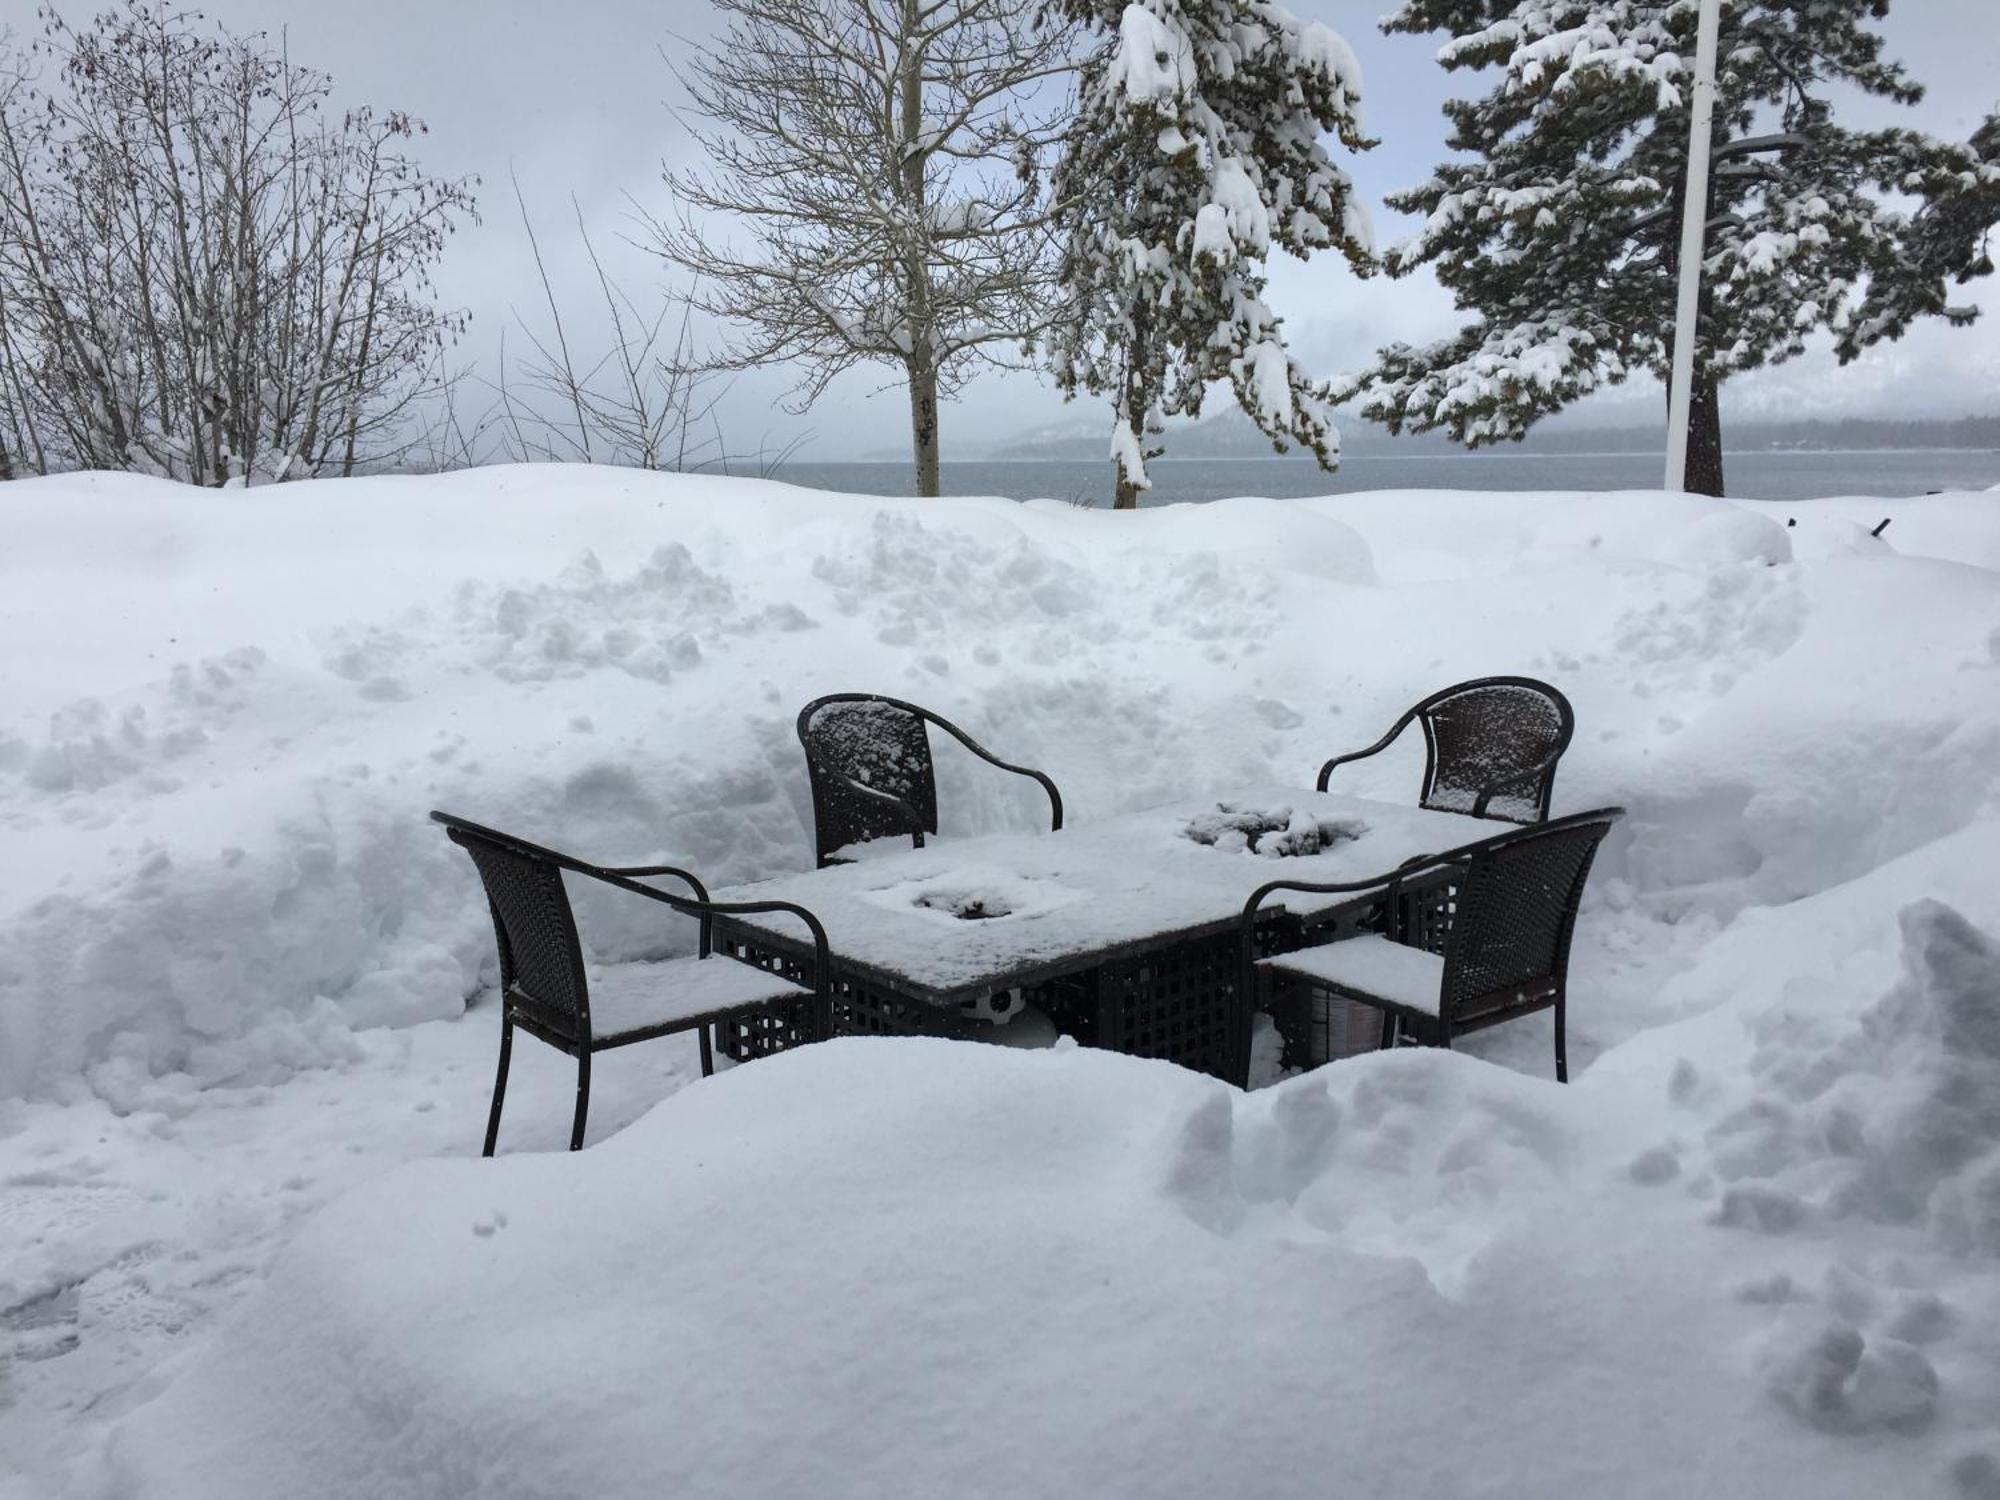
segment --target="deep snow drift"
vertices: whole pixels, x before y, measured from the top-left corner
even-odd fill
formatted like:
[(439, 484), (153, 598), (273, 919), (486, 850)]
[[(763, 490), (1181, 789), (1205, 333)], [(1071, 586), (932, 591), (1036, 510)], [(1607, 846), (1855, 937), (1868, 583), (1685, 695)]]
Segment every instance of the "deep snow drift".
[[(0, 495), (0, 1357), (0, 1450), (32, 1486), (146, 1495), (864, 1492), (1123, 1492), (2000, 1494), (2000, 958), (2000, 495), (1764, 506), (1645, 495), (1386, 494), (1102, 514), (1049, 503), (873, 501), (736, 481), (523, 469), (216, 495), (105, 475), (13, 485)], [(1457, 1057), (1363, 1058), (1244, 1096), (1164, 1066), (1088, 1054), (853, 1042), (739, 1070), (688, 1091), (684, 1050), (641, 1047), (608, 1074), (586, 1155), (390, 1165), (475, 1150), (494, 1029), (487, 1006), (454, 1020), (491, 972), (490, 931), (469, 868), (422, 817), (437, 804), (613, 862), (675, 859), (726, 881), (808, 866), (807, 795), (791, 718), (816, 693), (862, 687), (918, 698), (1059, 781), (1075, 823), (1226, 785), (1299, 784), (1434, 686), (1493, 671), (1546, 676), (1578, 707), (1556, 811), (1618, 801), (1632, 809), (1598, 864), (1574, 963), (1571, 1090), (1549, 1083), (1545, 1024), (1516, 1022)], [(1037, 792), (942, 753), (947, 830), (1035, 825)], [(653, 911), (592, 898), (582, 918), (606, 962), (684, 943)], [(563, 1078), (523, 1059), (503, 1146), (559, 1145)], [(1346, 783), (1360, 793), (1409, 797), (1419, 748), (1409, 745)]]

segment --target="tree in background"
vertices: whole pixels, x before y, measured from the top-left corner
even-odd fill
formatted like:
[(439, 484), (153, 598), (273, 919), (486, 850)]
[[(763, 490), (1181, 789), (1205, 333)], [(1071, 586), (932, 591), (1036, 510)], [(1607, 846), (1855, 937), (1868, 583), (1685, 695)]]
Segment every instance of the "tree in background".
[[(1447, 103), (1451, 149), (1472, 157), (1441, 164), (1430, 180), (1387, 201), (1425, 218), (1417, 234), (1386, 257), (1392, 275), (1430, 265), (1474, 321), (1455, 337), (1420, 348), (1398, 343), (1334, 392), (1395, 431), (1441, 429), (1468, 446), (1521, 437), (1534, 422), (1588, 393), (1646, 370), (1665, 380), (1671, 361), (1697, 6), (1685, 0), (1406, 0), (1385, 30), (1451, 33), (1439, 57), (1446, 69), (1498, 69), (1486, 97)], [(1712, 178), (1688, 449), (1690, 490), (1724, 492), (1718, 389), (1730, 375), (1797, 356), (1817, 330), (1829, 330), (1843, 362), (1929, 313), (1969, 322), (1975, 310), (1952, 305), (1945, 285), (1977, 273), (1996, 178), (1992, 142), (1949, 145), (1908, 130), (1852, 131), (1837, 126), (1828, 92), (1843, 86), (1909, 105), (1922, 95), (1868, 24), (1886, 14), (1889, 0), (1730, 0), (1720, 33)]]
[(1111, 398), (1117, 508), (1131, 508), (1147, 480), (1148, 437), (1159, 433), (1168, 414), (1198, 417), (1209, 383), (1227, 379), (1240, 406), (1279, 451), (1295, 441), (1333, 468), (1338, 446), (1323, 387), (1309, 378), (1287, 351), (1280, 319), (1264, 299), (1266, 258), (1274, 245), (1300, 258), (1336, 246), (1359, 272), (1370, 269), (1370, 229), (1345, 172), (1331, 159), (1322, 139), (1331, 132), (1350, 149), (1363, 149), (1359, 68), (1345, 41), (1319, 23), (1302, 23), (1276, 4), (1216, 0), (1060, 0), (1065, 13), (1097, 38), (1082, 71), (1080, 106), (1068, 129), (1054, 186), (1064, 244), (1061, 271), (1068, 312), (1049, 342), (1053, 374), (1067, 396), (1081, 389)]
[[(327, 77), (291, 64), (263, 39), (198, 28), (194, 17), (134, 2), (74, 30), (48, 10), (41, 40), (0, 62), (0, 440), (16, 469), (124, 468), (206, 485), (340, 473), (395, 459), (413, 441), (419, 404), (437, 387), (443, 351), (463, 322), (434, 304), (428, 273), (458, 219), (474, 210), (467, 184), (428, 178), (404, 151), (423, 125), (403, 113), (332, 112)], [(38, 87), (33, 69), (53, 65), (51, 87)]]
[[(696, 276), (695, 306), (745, 331), (715, 362), (733, 370), (794, 361), (800, 367), (799, 406), (810, 406), (835, 376), (859, 364), (888, 364), (899, 371), (908, 391), (918, 494), (936, 495), (939, 487), (939, 401), (952, 395), (980, 362), (1003, 363), (1039, 337), (1053, 305), (1043, 162), (1062, 115), (1069, 42), (1062, 26), (1042, 20), (1038, 0), (716, 0), (731, 22), (715, 45), (698, 51), (683, 76), (710, 171), (666, 174), (678, 215), (654, 225), (662, 253)], [(706, 215), (733, 220), (748, 232), (748, 245), (730, 243)]]
[(1897, 186), (1920, 201), (1900, 242), (1899, 275), (1872, 278), (1858, 312), (1841, 334), (1837, 346), (1844, 361), (1872, 342), (1900, 335), (1917, 318), (1937, 315), (1960, 327), (1975, 320), (1978, 309), (1953, 303), (1951, 289), (1995, 270), (1987, 240), (2000, 219), (2000, 113), (1989, 116), (1962, 147), (1910, 152), (1909, 169)]
[(529, 208), (516, 180), (513, 186), (523, 228), (536, 268), (549, 321), (542, 330), (515, 313), (531, 352), (521, 368), (528, 389), (522, 394), (509, 385), (503, 332), (495, 410), (482, 420), (482, 428), (499, 428), (501, 452), (512, 461), (605, 462), (652, 470), (687, 472), (717, 465), (727, 468), (730, 456), (722, 444), (716, 407), (724, 391), (696, 358), (690, 301), (668, 295), (643, 306), (607, 272), (574, 194), (570, 201), (578, 241), (588, 262), (608, 330), (608, 347), (594, 357), (574, 351), (562, 302), (550, 278)]

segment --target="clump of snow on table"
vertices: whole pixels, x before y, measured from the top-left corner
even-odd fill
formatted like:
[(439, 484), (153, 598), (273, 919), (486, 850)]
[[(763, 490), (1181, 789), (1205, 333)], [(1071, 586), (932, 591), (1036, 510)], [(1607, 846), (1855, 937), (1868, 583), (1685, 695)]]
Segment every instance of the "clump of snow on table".
[[(542, 468), (214, 495), (108, 475), (6, 485), (0, 605), (0, 1447), (38, 1489), (89, 1495), (1009, 1492), (1756, 1495), (2000, 1495), (2000, 1044), (2000, 516), (1989, 494), (1768, 505), (1652, 495), (1379, 494), (1095, 514), (1053, 502), (871, 500), (749, 482)], [(924, 702), (1063, 787), (1068, 840), (1150, 807), (1159, 910), (1188, 879), (1269, 877), (1323, 760), (1369, 744), (1416, 697), (1456, 679), (1509, 671), (1554, 681), (1578, 709), (1554, 810), (1625, 804), (1588, 888), (1572, 966), (1569, 1089), (1552, 1084), (1545, 1018), (1467, 1038), (1466, 1054), (1363, 1057), (1244, 1095), (1165, 1066), (1092, 1053), (855, 1040), (696, 1079), (686, 1038), (602, 1058), (588, 1151), (562, 1155), (573, 1069), (549, 1048), (518, 1048), (500, 1162), (461, 1159), (477, 1149), (494, 1044), (492, 929), (471, 868), (423, 817), (438, 805), (611, 864), (688, 863), (718, 887), (811, 868), (810, 809), (793, 716), (821, 692), (868, 689)], [(916, 888), (939, 929), (1017, 945), (1093, 917), (1059, 871), (952, 872), (954, 837), (1047, 826), (1041, 790), (941, 743), (938, 865)], [(576, 892), (594, 965), (690, 952), (693, 928), (619, 892)], [(1191, 813), (1248, 786), (1285, 827), (1234, 850), (1189, 839)], [(1336, 773), (1333, 791), (1412, 803), (1423, 751), (1417, 737)], [(1422, 826), (1395, 813), (1313, 858), (1334, 862)], [(833, 884), (873, 890), (865, 861)]]
[(1367, 831), (1365, 821), (1357, 818), (1331, 819), (1318, 816), (1309, 807), (1285, 805), (1246, 807), (1226, 802), (1189, 820), (1185, 835), (1194, 842), (1226, 852), (1246, 851), (1270, 858), (1316, 855), (1335, 844), (1360, 837)]

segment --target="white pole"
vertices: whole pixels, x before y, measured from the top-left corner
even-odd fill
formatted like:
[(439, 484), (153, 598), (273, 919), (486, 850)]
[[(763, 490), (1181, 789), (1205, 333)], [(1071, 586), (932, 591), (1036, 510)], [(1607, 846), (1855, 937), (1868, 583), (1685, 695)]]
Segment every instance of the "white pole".
[(1720, 0), (1702, 0), (1700, 8), (1680, 252), (1678, 297), (1671, 374), (1664, 489), (1677, 492), (1685, 489), (1687, 442), (1707, 206)]

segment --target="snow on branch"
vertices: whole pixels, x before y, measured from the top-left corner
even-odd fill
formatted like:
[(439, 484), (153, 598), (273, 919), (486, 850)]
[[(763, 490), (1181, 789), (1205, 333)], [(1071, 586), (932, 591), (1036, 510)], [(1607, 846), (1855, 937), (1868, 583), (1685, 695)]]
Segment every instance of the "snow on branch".
[(1290, 359), (1279, 317), (1265, 299), (1265, 261), (1274, 246), (1300, 258), (1334, 247), (1363, 274), (1373, 268), (1369, 218), (1327, 145), (1328, 135), (1354, 151), (1371, 145), (1361, 126), (1361, 73), (1351, 48), (1333, 32), (1269, 2), (1232, 5), (1213, 0), (1067, 0), (1062, 12), (1096, 40), (1082, 70), (1078, 113), (1066, 136), (1055, 188), (1069, 316), (1050, 332), (1051, 365), (1064, 391), (1105, 394), (1114, 406), (1112, 448), (1122, 505), (1146, 485), (1147, 434), (1168, 414), (1197, 415), (1209, 385), (1226, 380), (1243, 408), (1279, 449), (1296, 442), (1331, 467), (1339, 448), (1322, 389)]

